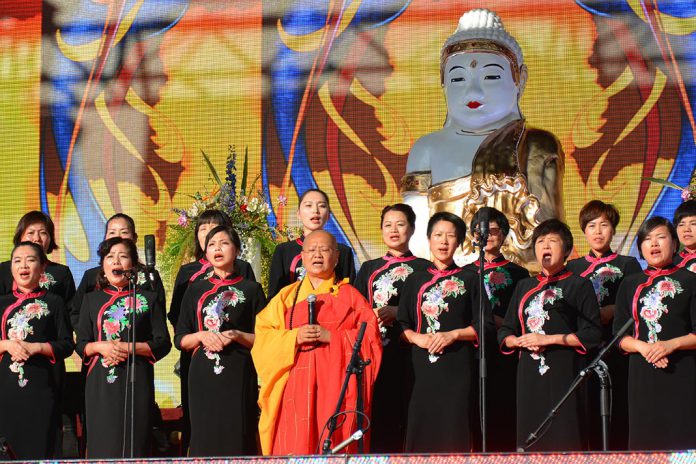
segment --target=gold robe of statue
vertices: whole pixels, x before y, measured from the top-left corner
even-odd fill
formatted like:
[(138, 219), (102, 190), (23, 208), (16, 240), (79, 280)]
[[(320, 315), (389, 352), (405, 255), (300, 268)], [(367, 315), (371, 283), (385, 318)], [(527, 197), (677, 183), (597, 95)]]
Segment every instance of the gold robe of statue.
[[(511, 122), (490, 134), (479, 147), (474, 158), (471, 175), (445, 181), (431, 186), (430, 172), (407, 173), (402, 180), (402, 193), (416, 193), (427, 195), (430, 215), (442, 211), (448, 211), (461, 217), (469, 225), (477, 210), (485, 206), (493, 207), (504, 213), (510, 222), (510, 231), (502, 250), (506, 258), (533, 270), (534, 257), (531, 239), (534, 227), (544, 220), (552, 218), (564, 219), (562, 199), (562, 182), (564, 170), (564, 154), (559, 140), (551, 133), (538, 129), (527, 127), (523, 118)], [(463, 246), (463, 255), (473, 257), (475, 252), (470, 231)]]

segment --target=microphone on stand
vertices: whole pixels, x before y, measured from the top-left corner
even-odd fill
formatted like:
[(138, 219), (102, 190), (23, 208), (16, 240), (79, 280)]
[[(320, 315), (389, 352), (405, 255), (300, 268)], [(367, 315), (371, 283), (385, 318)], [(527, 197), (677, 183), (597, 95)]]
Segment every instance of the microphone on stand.
[(154, 235), (149, 234), (144, 237), (145, 247), (145, 270), (146, 278), (154, 288), (155, 276), (154, 271), (156, 262), (155, 239)]
[(480, 213), (479, 222), (475, 226), (475, 231), (478, 232), (479, 237), (478, 240), (480, 247), (485, 247), (486, 245), (489, 234), (489, 213), (487, 208), (481, 208)]
[(342, 450), (352, 443), (359, 440), (363, 438), (364, 434), (364, 430), (358, 430), (348, 438), (340, 443), (335, 447), (331, 449), (330, 454), (335, 454)]
[(312, 325), (316, 325), (316, 311), (315, 307), (317, 298), (315, 294), (311, 294), (307, 296), (308, 310), (308, 324)]

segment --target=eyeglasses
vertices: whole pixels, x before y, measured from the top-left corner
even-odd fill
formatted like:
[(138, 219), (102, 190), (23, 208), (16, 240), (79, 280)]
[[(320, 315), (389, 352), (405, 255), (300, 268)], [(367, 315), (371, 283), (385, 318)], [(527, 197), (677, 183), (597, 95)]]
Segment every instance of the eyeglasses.
[(317, 248), (311, 248), (304, 250), (301, 251), (306, 254), (311, 255), (317, 253), (318, 253), (322, 255), (330, 254), (333, 250), (332, 248), (326, 247), (321, 247)]

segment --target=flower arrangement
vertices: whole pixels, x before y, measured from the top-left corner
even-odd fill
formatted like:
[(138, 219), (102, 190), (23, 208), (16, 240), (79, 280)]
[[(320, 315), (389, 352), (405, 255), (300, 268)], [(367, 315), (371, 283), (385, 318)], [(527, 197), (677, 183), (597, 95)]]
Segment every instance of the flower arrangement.
[[(285, 239), (295, 231), (286, 228), (281, 230), (268, 224), (267, 216), (272, 211), (263, 189), (256, 187), (260, 180), (260, 174), (249, 185), (248, 178), (248, 149), (246, 149), (238, 189), (237, 155), (235, 147), (230, 144), (227, 156), (224, 181), (219, 175), (207, 154), (201, 150), (203, 159), (215, 184), (211, 192), (203, 194), (199, 191), (192, 195), (193, 203), (188, 209), (172, 209), (178, 216), (176, 223), (169, 226), (161, 271), (172, 280), (181, 265), (191, 261), (194, 255), (195, 228), (198, 216), (205, 211), (211, 209), (221, 210), (229, 216), (235, 229), (240, 236), (242, 244), (241, 257), (249, 261), (254, 259), (257, 252), (250, 248), (249, 244), (255, 243), (260, 245), (261, 284), (267, 289), (270, 263), (277, 241)], [(279, 204), (284, 205), (287, 200), (279, 198)]]

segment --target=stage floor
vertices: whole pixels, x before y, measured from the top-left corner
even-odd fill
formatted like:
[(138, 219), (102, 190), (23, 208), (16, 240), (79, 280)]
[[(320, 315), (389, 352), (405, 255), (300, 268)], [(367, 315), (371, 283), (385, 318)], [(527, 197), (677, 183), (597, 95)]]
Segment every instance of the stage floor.
[[(537, 454), (482, 454), (460, 455), (362, 455), (356, 456), (339, 455), (326, 457), (322, 456), (273, 457), (231, 457), (209, 458), (159, 458), (132, 460), (123, 460), (123, 462), (139, 462), (151, 464), (168, 463), (252, 464), (367, 464), (451, 464), (696, 464), (696, 450), (691, 451), (626, 453), (615, 452), (605, 453), (559, 453)], [(57, 463), (75, 463), (106, 462), (104, 461), (74, 460), (50, 461)], [(107, 462), (121, 462), (119, 459)]]

